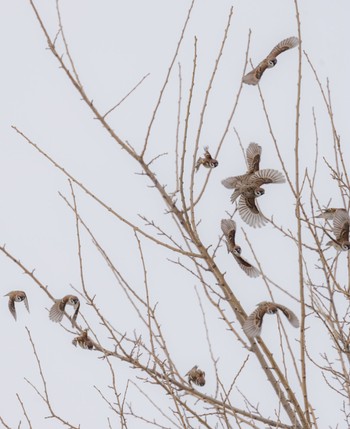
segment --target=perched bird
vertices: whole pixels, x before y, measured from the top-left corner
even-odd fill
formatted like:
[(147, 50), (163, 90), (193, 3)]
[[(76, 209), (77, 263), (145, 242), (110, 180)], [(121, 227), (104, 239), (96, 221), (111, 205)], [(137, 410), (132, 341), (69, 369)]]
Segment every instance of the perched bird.
[(75, 322), (78, 315), (79, 310), (80, 306), (80, 302), (77, 296), (71, 295), (67, 295), (61, 299), (57, 300), (50, 310), (49, 315), (50, 320), (54, 322), (61, 322), (63, 318), (64, 312), (67, 304), (73, 306), (75, 310), (74, 314), (72, 318), (72, 324), (73, 326)]
[(346, 210), (342, 208), (328, 208), (321, 211), (321, 213), (315, 218), (321, 218), (327, 220), (333, 220), (335, 212), (338, 211), (345, 211), (346, 213)]
[(258, 270), (247, 261), (241, 257), (241, 247), (235, 243), (236, 227), (236, 223), (231, 219), (221, 219), (221, 228), (224, 234), (226, 239), (227, 251), (232, 254), (240, 267), (249, 277), (258, 277), (260, 274)]
[(266, 69), (271, 68), (275, 66), (277, 62), (277, 58), (276, 57), (285, 51), (291, 49), (299, 45), (299, 39), (296, 37), (290, 37), (283, 40), (277, 44), (265, 59), (261, 62), (250, 72), (243, 77), (243, 82), (250, 85), (254, 85), (258, 84), (262, 76)]
[(29, 310), (29, 306), (27, 297), (25, 292), (24, 291), (20, 291), (16, 290), (18, 291), (12, 291), (3, 296), (9, 296), (9, 298), (8, 305), (9, 309), (15, 320), (17, 320), (16, 310), (15, 306), (15, 302), (21, 302), (23, 301), (28, 312), (30, 312)]
[(81, 335), (76, 337), (72, 340), (72, 344), (76, 347), (78, 344), (81, 348), (91, 350), (94, 348), (94, 345), (90, 338), (88, 336), (87, 332), (88, 330), (87, 329), (83, 331)]
[(208, 149), (209, 149), (207, 145), (204, 149), (204, 154), (203, 159), (201, 156), (197, 161), (197, 162), (195, 166), (195, 170), (198, 171), (199, 167), (202, 165), (207, 168), (214, 168), (218, 166), (218, 161), (212, 157)]
[(192, 382), (197, 385), (200, 386), (204, 386), (205, 384), (205, 372), (200, 369), (199, 369), (197, 365), (196, 365), (185, 375), (188, 376), (188, 380), (189, 384), (192, 384)]
[(290, 310), (286, 307), (282, 305), (271, 302), (263, 302), (258, 304), (257, 309), (250, 314), (245, 321), (243, 325), (243, 329), (246, 335), (250, 338), (260, 336), (262, 327), (263, 318), (265, 314), (276, 314), (278, 310), (282, 311), (282, 312), (287, 318), (293, 327), (298, 328), (299, 326), (299, 321), (296, 315)]
[(339, 251), (350, 251), (349, 232), (349, 224), (350, 222), (349, 215), (346, 210), (342, 209), (336, 209), (333, 215), (333, 232), (335, 236), (335, 239), (331, 237), (331, 241), (326, 244), (335, 247)]
[(246, 151), (246, 156), (248, 167), (247, 173), (239, 176), (230, 177), (225, 179), (221, 182), (227, 189), (234, 189), (231, 199), (232, 204), (239, 196), (238, 209), (239, 213), (244, 222), (253, 227), (260, 227), (266, 224), (267, 220), (261, 212), (255, 200), (266, 192), (261, 186), (264, 184), (275, 183), (284, 183), (285, 181), (283, 174), (276, 170), (272, 169), (265, 169), (259, 170), (259, 167), (261, 156), (262, 147), (255, 143), (250, 143)]

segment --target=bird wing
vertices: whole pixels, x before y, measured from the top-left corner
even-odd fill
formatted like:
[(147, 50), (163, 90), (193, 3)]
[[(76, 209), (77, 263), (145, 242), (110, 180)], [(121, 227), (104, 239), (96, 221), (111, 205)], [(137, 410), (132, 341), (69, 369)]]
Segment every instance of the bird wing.
[(257, 85), (259, 82), (263, 74), (267, 68), (267, 62), (268, 61), (264, 60), (256, 67), (250, 72), (245, 75), (242, 80), (244, 84), (253, 85)]
[(245, 184), (250, 176), (250, 175), (245, 174), (243, 175), (229, 177), (221, 181), (222, 185), (226, 187), (228, 189), (234, 189), (240, 187)]
[(236, 222), (231, 219), (222, 219), (221, 222), (221, 227), (222, 231), (229, 242), (230, 244), (235, 245), (236, 224)]
[(299, 45), (299, 40), (298, 38), (293, 36), (285, 39), (278, 43), (272, 50), (267, 57), (266, 60), (274, 59), (275, 58), (282, 53)]
[(77, 304), (74, 305), (75, 312), (74, 313), (73, 318), (72, 316), (72, 321), (74, 321), (75, 322), (77, 318), (79, 311), (80, 307), (80, 303), (78, 300)]
[(291, 310), (284, 306), (280, 304), (275, 304), (278, 309), (281, 310), (293, 327), (298, 328), (299, 326), (299, 321), (297, 317)]
[(264, 226), (267, 222), (267, 221), (261, 212), (260, 212), (255, 200), (255, 198), (247, 198), (243, 195), (241, 195), (238, 205), (238, 210), (240, 215), (244, 222), (253, 227), (253, 228), (260, 227)]
[(51, 321), (56, 322), (61, 322), (63, 317), (65, 307), (65, 303), (61, 300), (57, 300), (51, 308), (49, 313), (49, 317)]
[(250, 182), (259, 187), (264, 184), (275, 183), (273, 184), (278, 184), (285, 183), (285, 179), (283, 174), (280, 172), (274, 169), (263, 169), (256, 172), (251, 176), (250, 181)]
[(259, 308), (259, 307), (255, 310), (248, 316), (243, 325), (243, 329), (246, 335), (250, 338), (257, 337), (255, 336), (260, 336), (263, 319), (264, 316), (266, 312), (261, 308)]
[(334, 214), (333, 223), (333, 230), (337, 240), (341, 241), (341, 242), (350, 240), (349, 239), (349, 217), (348, 213), (344, 210), (336, 210)]
[(24, 297), (24, 301), (23, 299), (26, 308), (28, 312), (30, 312), (29, 305), (29, 304), (26, 294)]
[(13, 316), (16, 321), (17, 319), (16, 312), (15, 303), (14, 299), (10, 297), (8, 302), (8, 306), (9, 310)]
[(234, 253), (232, 253), (232, 254), (240, 267), (249, 277), (254, 278), (258, 277), (260, 274), (258, 270), (247, 261), (243, 258), (241, 256), (237, 255)]
[(252, 174), (253, 173), (257, 172), (259, 169), (259, 165), (261, 157), (262, 148), (256, 143), (250, 143), (247, 149), (246, 154), (247, 161), (248, 167), (248, 173)]

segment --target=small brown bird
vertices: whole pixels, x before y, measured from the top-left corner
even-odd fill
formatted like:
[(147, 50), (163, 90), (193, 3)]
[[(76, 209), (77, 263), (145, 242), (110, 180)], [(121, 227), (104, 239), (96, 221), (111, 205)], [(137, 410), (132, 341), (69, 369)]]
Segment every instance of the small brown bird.
[(54, 322), (61, 322), (65, 311), (66, 305), (71, 305), (73, 306), (75, 310), (74, 314), (72, 318), (72, 324), (73, 326), (75, 322), (78, 315), (80, 306), (80, 302), (77, 296), (71, 295), (67, 295), (61, 299), (57, 300), (50, 310), (49, 315), (50, 320)]
[(349, 219), (349, 215), (346, 210), (342, 209), (336, 209), (333, 215), (333, 232), (335, 236), (335, 239), (331, 237), (331, 241), (326, 244), (335, 247), (339, 251), (350, 251), (349, 232), (349, 225), (350, 221)]
[(94, 345), (90, 338), (88, 336), (87, 332), (88, 330), (87, 329), (83, 331), (81, 335), (76, 337), (72, 340), (72, 344), (76, 347), (78, 344), (81, 348), (91, 350), (94, 348)]
[(342, 208), (328, 208), (321, 211), (321, 213), (315, 218), (321, 218), (327, 220), (333, 220), (335, 212), (338, 211), (345, 211), (346, 213), (346, 210)]
[(298, 328), (299, 326), (299, 321), (296, 315), (290, 310), (286, 307), (282, 305), (271, 302), (263, 302), (259, 303), (257, 309), (250, 314), (245, 321), (243, 325), (243, 329), (246, 335), (250, 338), (260, 336), (261, 332), (263, 319), (266, 314), (276, 314), (278, 310), (282, 311), (282, 312), (287, 318), (293, 327)]
[(205, 384), (205, 372), (200, 369), (199, 369), (197, 365), (196, 365), (185, 375), (188, 376), (188, 380), (189, 384), (192, 384), (193, 383), (199, 386), (204, 386)]
[(247, 261), (241, 257), (241, 247), (235, 243), (236, 227), (236, 223), (231, 219), (221, 219), (221, 228), (224, 234), (226, 239), (227, 251), (232, 254), (240, 267), (248, 276), (254, 278), (260, 275), (259, 271)]
[(20, 291), (16, 290), (18, 291), (12, 291), (3, 296), (8, 296), (9, 298), (8, 304), (9, 310), (13, 316), (16, 321), (17, 319), (16, 309), (15, 306), (15, 302), (21, 302), (23, 301), (28, 312), (30, 312), (29, 307), (28, 300), (25, 292), (24, 291)]
[(257, 67), (243, 77), (243, 83), (251, 85), (257, 85), (266, 69), (271, 68), (275, 66), (277, 62), (277, 58), (276, 57), (287, 50), (291, 49), (299, 45), (299, 39), (296, 37), (290, 37), (283, 40), (277, 44), (269, 54), (263, 61), (259, 63)]
[(239, 196), (238, 210), (240, 215), (244, 222), (253, 227), (260, 227), (266, 224), (267, 220), (260, 211), (255, 199), (265, 194), (265, 190), (260, 187), (264, 184), (276, 183), (277, 184), (286, 182), (283, 174), (276, 170), (272, 169), (265, 169), (259, 170), (259, 167), (261, 156), (262, 147), (255, 143), (250, 143), (246, 152), (246, 156), (248, 167), (247, 173), (239, 176), (230, 177), (225, 179), (221, 182), (227, 189), (234, 189), (231, 199), (232, 204)]
[(212, 157), (208, 149), (209, 149), (207, 145), (204, 149), (205, 150), (203, 158), (201, 156), (197, 161), (197, 162), (195, 166), (195, 170), (198, 171), (199, 167), (202, 165), (207, 168), (214, 168), (218, 166), (218, 161)]

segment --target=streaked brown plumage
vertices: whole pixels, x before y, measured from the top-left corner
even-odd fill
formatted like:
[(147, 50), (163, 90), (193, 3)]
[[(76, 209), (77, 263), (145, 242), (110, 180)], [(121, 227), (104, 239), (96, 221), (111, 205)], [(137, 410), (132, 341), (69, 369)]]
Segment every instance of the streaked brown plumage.
[(299, 39), (296, 37), (290, 37), (283, 40), (275, 46), (266, 58), (261, 62), (250, 72), (243, 77), (243, 83), (251, 85), (257, 85), (266, 69), (271, 68), (275, 66), (277, 62), (277, 56), (286, 51), (295, 47), (299, 45)]
[(333, 218), (333, 232), (335, 236), (328, 244), (334, 247), (339, 251), (350, 251), (349, 230), (349, 225), (350, 221), (349, 219), (349, 215), (345, 209), (339, 209), (334, 211)]
[(271, 302), (263, 302), (259, 303), (257, 309), (255, 310), (248, 316), (243, 325), (243, 329), (246, 335), (250, 338), (260, 336), (262, 327), (263, 319), (266, 314), (276, 314), (278, 310), (282, 311), (282, 312), (286, 317), (293, 327), (298, 328), (299, 326), (299, 321), (296, 315), (290, 310), (286, 307), (282, 305)]
[(208, 149), (209, 149), (207, 145), (204, 149), (205, 150), (203, 158), (201, 156), (197, 161), (197, 162), (195, 166), (195, 170), (198, 171), (199, 167), (202, 165), (207, 168), (214, 168), (218, 166), (218, 161), (212, 157)]
[(345, 211), (346, 213), (346, 210), (342, 208), (328, 208), (321, 211), (321, 213), (315, 218), (321, 218), (327, 220), (333, 220), (335, 212), (339, 210), (341, 211)]
[(239, 176), (230, 177), (225, 179), (221, 182), (227, 189), (234, 189), (231, 199), (232, 204), (239, 196), (238, 210), (240, 215), (244, 222), (253, 227), (260, 227), (266, 224), (267, 220), (261, 212), (256, 201), (257, 198), (265, 193), (265, 190), (260, 187), (264, 184), (276, 183), (284, 183), (285, 181), (283, 174), (276, 170), (272, 169), (265, 169), (259, 170), (262, 149), (257, 143), (250, 143), (247, 149), (246, 154), (248, 169), (247, 173)]
[(200, 369), (199, 369), (197, 365), (196, 365), (185, 375), (188, 376), (188, 380), (189, 384), (192, 384), (193, 383), (199, 386), (204, 386), (205, 384), (205, 372)]
[(16, 321), (17, 317), (15, 303), (23, 301), (28, 312), (30, 313), (28, 300), (25, 292), (23, 291), (15, 290), (17, 291), (12, 291), (3, 296), (9, 296), (8, 306), (9, 310), (13, 316)]
[(236, 227), (236, 222), (231, 219), (221, 219), (221, 228), (225, 236), (226, 240), (227, 249), (234, 257), (241, 269), (250, 277), (256, 278), (260, 275), (259, 271), (247, 261), (241, 257), (241, 247), (235, 243)]
[(56, 300), (55, 304), (51, 307), (49, 314), (49, 318), (54, 322), (61, 322), (65, 311), (66, 305), (70, 305), (74, 307), (75, 311), (73, 316), (72, 319), (72, 325), (74, 325), (79, 312), (80, 304), (80, 302), (77, 296), (71, 295), (67, 295), (60, 300)]
[(90, 338), (88, 336), (87, 332), (88, 330), (87, 329), (83, 331), (81, 335), (76, 337), (72, 340), (72, 344), (76, 347), (78, 344), (81, 348), (91, 350), (94, 348), (94, 345)]

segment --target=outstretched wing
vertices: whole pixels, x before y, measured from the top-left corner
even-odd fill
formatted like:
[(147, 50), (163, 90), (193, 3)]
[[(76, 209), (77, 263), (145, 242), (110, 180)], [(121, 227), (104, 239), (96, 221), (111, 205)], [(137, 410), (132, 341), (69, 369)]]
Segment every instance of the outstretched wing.
[(333, 221), (333, 230), (337, 240), (341, 242), (350, 240), (349, 239), (349, 217), (348, 213), (344, 210), (335, 210)]
[(243, 329), (246, 335), (250, 338), (257, 337), (255, 336), (260, 336), (262, 326), (263, 318), (266, 312), (261, 307), (260, 309), (259, 307), (255, 310), (248, 316), (243, 325)]
[(49, 313), (49, 317), (51, 321), (56, 322), (61, 322), (63, 317), (65, 307), (65, 303), (61, 300), (57, 300), (51, 308)]
[(280, 42), (275, 46), (267, 57), (266, 60), (274, 59), (275, 58), (282, 53), (299, 45), (299, 40), (298, 38), (293, 36), (283, 40)]
[(254, 278), (258, 277), (260, 274), (258, 270), (242, 257), (237, 255), (234, 253), (232, 253), (232, 254), (240, 267), (249, 277)]
[(79, 312), (80, 306), (80, 302), (78, 301), (74, 306), (75, 311), (74, 314), (72, 318), (72, 322), (75, 322), (77, 318)]
[(247, 198), (243, 195), (241, 195), (238, 205), (238, 210), (241, 217), (243, 221), (254, 228), (264, 226), (267, 222), (264, 216), (260, 211), (256, 202), (256, 198)]
[(222, 231), (231, 244), (235, 245), (236, 224), (236, 222), (231, 219), (222, 219), (221, 222), (221, 227)]
[(245, 174), (243, 175), (236, 176), (232, 177), (229, 177), (221, 181), (222, 185), (226, 187), (228, 189), (234, 189), (242, 186), (246, 182), (249, 177), (249, 175)]
[(256, 67), (250, 72), (245, 75), (242, 80), (244, 84), (253, 85), (257, 85), (259, 82), (263, 74), (267, 68), (267, 62), (268, 61), (264, 60)]
[(291, 310), (284, 306), (280, 304), (275, 304), (278, 309), (281, 310), (293, 327), (298, 328), (299, 326), (299, 321), (297, 317)]
[(247, 161), (248, 167), (248, 173), (251, 174), (257, 172), (259, 169), (259, 165), (261, 157), (262, 148), (256, 143), (250, 143), (247, 149), (246, 154)]
[(29, 305), (29, 303), (26, 295), (25, 294), (24, 301), (23, 299), (26, 308), (28, 312), (30, 312)]
[(10, 312), (14, 318), (16, 321), (17, 319), (16, 312), (15, 303), (14, 299), (11, 297), (10, 296), (8, 303), (8, 307)]
[(274, 169), (263, 169), (254, 173), (251, 177), (250, 182), (259, 187), (264, 184), (268, 184), (272, 183), (277, 184), (285, 183), (285, 179), (283, 174), (280, 172)]

